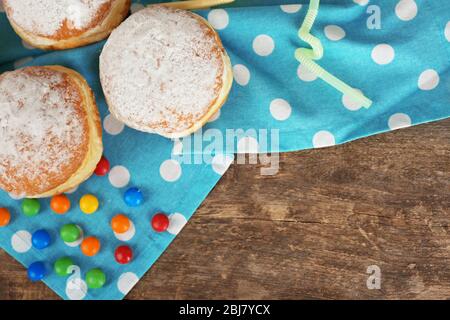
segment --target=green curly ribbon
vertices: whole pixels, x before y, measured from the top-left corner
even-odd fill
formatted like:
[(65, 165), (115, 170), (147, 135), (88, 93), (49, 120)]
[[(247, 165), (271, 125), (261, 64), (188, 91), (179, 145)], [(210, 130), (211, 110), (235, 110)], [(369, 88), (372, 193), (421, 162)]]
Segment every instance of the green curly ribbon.
[(363, 107), (368, 108), (372, 105), (372, 101), (359, 91), (351, 87), (325, 70), (314, 61), (323, 58), (323, 47), (320, 40), (311, 34), (311, 30), (318, 14), (320, 0), (310, 0), (309, 8), (303, 23), (299, 30), (298, 35), (301, 39), (310, 45), (312, 49), (304, 48), (300, 48), (296, 50), (295, 55), (296, 59), (310, 71), (345, 95), (356, 101), (359, 101)]

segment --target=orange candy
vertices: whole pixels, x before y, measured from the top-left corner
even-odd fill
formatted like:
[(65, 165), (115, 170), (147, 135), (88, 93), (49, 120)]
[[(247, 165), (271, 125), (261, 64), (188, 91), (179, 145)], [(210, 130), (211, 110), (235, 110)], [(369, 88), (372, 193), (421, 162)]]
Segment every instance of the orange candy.
[(120, 234), (127, 232), (130, 228), (131, 225), (130, 220), (128, 217), (122, 214), (117, 214), (111, 221), (111, 226), (114, 232)]
[(101, 245), (99, 240), (95, 237), (91, 236), (84, 239), (81, 244), (81, 250), (84, 255), (91, 257), (96, 255), (100, 250)]
[(10, 223), (11, 217), (11, 215), (8, 209), (6, 208), (0, 208), (0, 227), (2, 227), (6, 226)]
[(68, 210), (69, 212), (70, 206), (71, 206), (70, 201), (66, 195), (62, 194), (60, 195), (53, 196), (50, 202), (50, 206), (53, 211), (58, 214), (65, 214)]

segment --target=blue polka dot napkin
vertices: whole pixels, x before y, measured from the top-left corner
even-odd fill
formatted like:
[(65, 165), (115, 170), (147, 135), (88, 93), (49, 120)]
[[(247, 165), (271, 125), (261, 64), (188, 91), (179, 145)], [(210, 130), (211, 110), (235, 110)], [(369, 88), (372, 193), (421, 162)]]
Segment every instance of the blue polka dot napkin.
[[(231, 58), (235, 82), (227, 102), (218, 114), (203, 128), (203, 132), (226, 135), (228, 130), (240, 131), (233, 144), (225, 151), (287, 151), (334, 145), (377, 133), (450, 117), (450, 48), (450, 2), (443, 0), (361, 0), (323, 1), (313, 32), (323, 43), (325, 54), (318, 64), (355, 88), (362, 90), (374, 103), (369, 110), (329, 86), (297, 62), (294, 57), (295, 49), (306, 45), (297, 36), (298, 29), (305, 15), (308, 1), (238, 1), (236, 7), (199, 11), (218, 31)], [(70, 256), (81, 271), (65, 279), (52, 272), (44, 279), (45, 283), (64, 299), (122, 299), (165, 250), (220, 178), (234, 157), (215, 151), (212, 163), (186, 164), (175, 155), (206, 151), (203, 144), (200, 150), (195, 150), (183, 140), (174, 141), (129, 129), (109, 115), (98, 77), (98, 57), (104, 42), (72, 50), (57, 52), (43, 52), (26, 45), (13, 32), (0, 6), (0, 71), (31, 65), (59, 64), (75, 69), (85, 76), (94, 91), (103, 121), (105, 154), (113, 166), (107, 177), (94, 176), (68, 195), (73, 204), (70, 212), (62, 216), (51, 213), (48, 199), (40, 200), (42, 208), (38, 218), (26, 218), (20, 211), (20, 201), (0, 191), (0, 206), (9, 208), (13, 216), (10, 226), (0, 229), (0, 246), (26, 267), (35, 261), (44, 261), (50, 270), (54, 261), (59, 257)], [(110, 227), (110, 219), (118, 213), (126, 213), (135, 225), (134, 235), (127, 243), (134, 251), (134, 260), (128, 265), (118, 265), (113, 258), (114, 248), (124, 243), (116, 238)], [(90, 258), (83, 256), (79, 247), (66, 246), (59, 237), (59, 229), (66, 223), (77, 223), (86, 235), (96, 235), (103, 245), (98, 255)], [(96, 267), (102, 268), (108, 278), (103, 289), (86, 289), (85, 272)], [(94, 215), (85, 215), (79, 210), (78, 201), (85, 193), (92, 193), (100, 199), (100, 209)], [(140, 187), (146, 199), (141, 207), (129, 208), (123, 201), (123, 192), (130, 186)], [(50, 232), (53, 242), (49, 248), (38, 250), (31, 246), (31, 233), (43, 227)], [(158, 212), (166, 212), (170, 218), (169, 230), (163, 233), (155, 233), (150, 226), (151, 217)], [(132, 11), (141, 9), (148, 1), (134, 1)]]

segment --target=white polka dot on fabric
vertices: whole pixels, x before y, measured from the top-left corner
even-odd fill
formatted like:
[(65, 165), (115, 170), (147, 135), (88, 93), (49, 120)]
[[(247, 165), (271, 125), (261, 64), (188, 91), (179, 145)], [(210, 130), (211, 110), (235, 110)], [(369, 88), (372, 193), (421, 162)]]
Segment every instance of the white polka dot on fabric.
[(169, 215), (169, 226), (167, 230), (170, 234), (177, 235), (183, 228), (186, 224), (187, 223), (187, 219), (180, 213), (174, 213)]
[(103, 122), (103, 126), (106, 132), (111, 135), (117, 135), (121, 133), (124, 129), (124, 124), (120, 121), (115, 118), (112, 114), (110, 114), (105, 117)]
[(395, 8), (395, 12), (397, 16), (400, 20), (407, 21), (409, 21), (415, 18), (418, 12), (418, 8), (416, 3), (415, 0), (400, 0), (397, 4)]
[(353, 2), (361, 6), (366, 6), (369, 2), (369, 0), (353, 0)]
[(211, 117), (208, 121), (208, 123), (214, 122), (215, 121), (219, 119), (221, 114), (220, 108), (215, 114), (214, 113), (212, 117), (211, 115)]
[(324, 28), (325, 37), (326, 36), (329, 40), (334, 41), (338, 41), (343, 39), (346, 35), (346, 34), (345, 30), (340, 27), (336, 25), (329, 25)]
[(113, 186), (117, 188), (121, 188), (126, 186), (129, 183), (130, 179), (130, 174), (127, 168), (123, 166), (117, 165), (119, 166), (114, 166), (110, 171), (108, 177), (111, 184)]
[(32, 236), (31, 235), (28, 231), (24, 230), (20, 230), (15, 233), (14, 234), (11, 238), (11, 245), (14, 251), (18, 253), (24, 253), (30, 250), (32, 245), (31, 240)]
[(31, 62), (33, 59), (33, 57), (24, 57), (26, 58), (22, 58), (14, 62), (14, 64), (13, 64), (15, 69), (19, 69), (20, 68), (29, 62)]
[(245, 66), (241, 64), (236, 64), (238, 65), (233, 66), (233, 74), (235, 82), (242, 86), (246, 86), (249, 83), (251, 76), (249, 69)]
[(411, 119), (407, 114), (401, 113), (396, 113), (390, 117), (388, 121), (388, 125), (391, 130), (394, 130), (404, 128), (411, 126)]
[(181, 140), (177, 138), (178, 139), (174, 139), (173, 143), (174, 142), (172, 150), (172, 154), (175, 155), (181, 155), (183, 152), (183, 144)]
[(281, 10), (286, 13), (295, 13), (299, 11), (302, 7), (302, 5), (300, 4), (289, 4), (287, 5), (280, 5)]
[(20, 200), (24, 198), (25, 197), (21, 195), (17, 195), (12, 193), (8, 193), (9, 197), (14, 200)]
[(316, 74), (312, 72), (307, 68), (304, 65), (300, 64), (297, 69), (297, 75), (300, 80), (307, 82), (315, 81), (318, 78)]
[(257, 55), (262, 56), (266, 56), (270, 55), (273, 51), (275, 47), (275, 45), (274, 41), (270, 36), (263, 34), (256, 36), (253, 42), (253, 49)]
[(258, 141), (253, 137), (248, 136), (242, 138), (238, 141), (237, 150), (238, 153), (249, 153), (253, 154), (254, 153), (258, 153), (259, 147)]
[[(356, 111), (363, 107), (362, 103), (359, 101), (352, 99), (353, 98), (347, 95), (343, 95), (342, 98), (342, 103), (344, 106), (346, 108), (351, 111)], [(361, 90), (357, 90), (357, 91), (362, 93)]]
[(232, 155), (231, 155), (218, 154), (213, 157), (211, 164), (213, 169), (217, 174), (222, 175), (225, 173), (234, 160), (234, 156)]
[(174, 182), (178, 180), (181, 176), (182, 174), (182, 170), (181, 166), (178, 162), (178, 161), (171, 159), (167, 160), (166, 160), (161, 164), (160, 169), (160, 175), (165, 181), (170, 182)]
[(227, 12), (223, 9), (214, 9), (209, 12), (207, 17), (208, 21), (212, 26), (214, 28), (217, 30), (221, 30), (226, 28), (228, 26), (229, 22), (229, 17)]
[(75, 193), (78, 189), (79, 186), (77, 186), (65, 192), (67, 194), (71, 194)]
[(290, 105), (286, 100), (279, 98), (272, 100), (270, 104), (270, 111), (273, 118), (279, 121), (283, 121), (288, 119), (291, 115), (292, 109)]
[(386, 65), (390, 63), (394, 60), (395, 56), (395, 51), (393, 47), (387, 44), (378, 44), (380, 45), (375, 46), (372, 52), (371, 56), (374, 62), (380, 65)]
[(132, 14), (137, 12), (145, 8), (146, 7), (142, 4), (138, 3), (133, 3), (130, 8), (130, 10)]
[(428, 91), (431, 90), (435, 89), (438, 85), (440, 81), (440, 79), (439, 75), (436, 71), (432, 69), (429, 69), (421, 73), (418, 80), (418, 87), (422, 90)]
[(335, 139), (334, 135), (331, 132), (323, 130), (316, 133), (313, 138), (313, 144), (314, 148), (321, 148), (325, 147), (334, 146), (335, 144)]
[(119, 278), (117, 283), (117, 287), (120, 292), (125, 295), (129, 293), (133, 287), (137, 284), (139, 280), (138, 276), (134, 273), (130, 272), (127, 272), (122, 274)]
[(125, 242), (130, 240), (135, 236), (136, 232), (135, 226), (134, 226), (133, 222), (130, 221), (130, 226), (129, 230), (124, 233), (118, 233), (114, 232), (115, 237), (119, 240)]
[(67, 282), (65, 291), (66, 295), (69, 299), (70, 300), (83, 300), (86, 296), (87, 295), (88, 289), (87, 285), (85, 281), (79, 278), (75, 279), (76, 278), (69, 278)]
[(27, 49), (30, 50), (32, 50), (37, 49), (23, 40), (22, 41), (22, 46)]
[(447, 22), (444, 32), (446, 38), (449, 43), (450, 41), (450, 21), (448, 22)]

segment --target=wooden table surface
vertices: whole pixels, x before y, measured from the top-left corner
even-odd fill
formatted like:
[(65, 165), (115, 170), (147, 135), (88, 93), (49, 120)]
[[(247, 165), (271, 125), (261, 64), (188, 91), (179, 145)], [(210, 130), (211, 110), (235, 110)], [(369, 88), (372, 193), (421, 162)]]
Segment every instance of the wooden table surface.
[[(246, 165), (233, 165), (211, 193), (184, 229), (153, 267), (131, 292), (127, 299), (328, 299), (430, 298), (445, 299), (450, 297), (450, 120), (411, 128), (372, 137), (331, 148), (281, 154), (280, 172), (275, 176), (260, 176), (260, 166)], [(0, 251), (0, 299), (58, 299), (56, 295), (42, 283), (30, 285), (23, 268), (4, 252)], [(377, 265), (381, 271), (381, 288), (368, 290), (366, 283), (368, 276), (367, 267)]]

